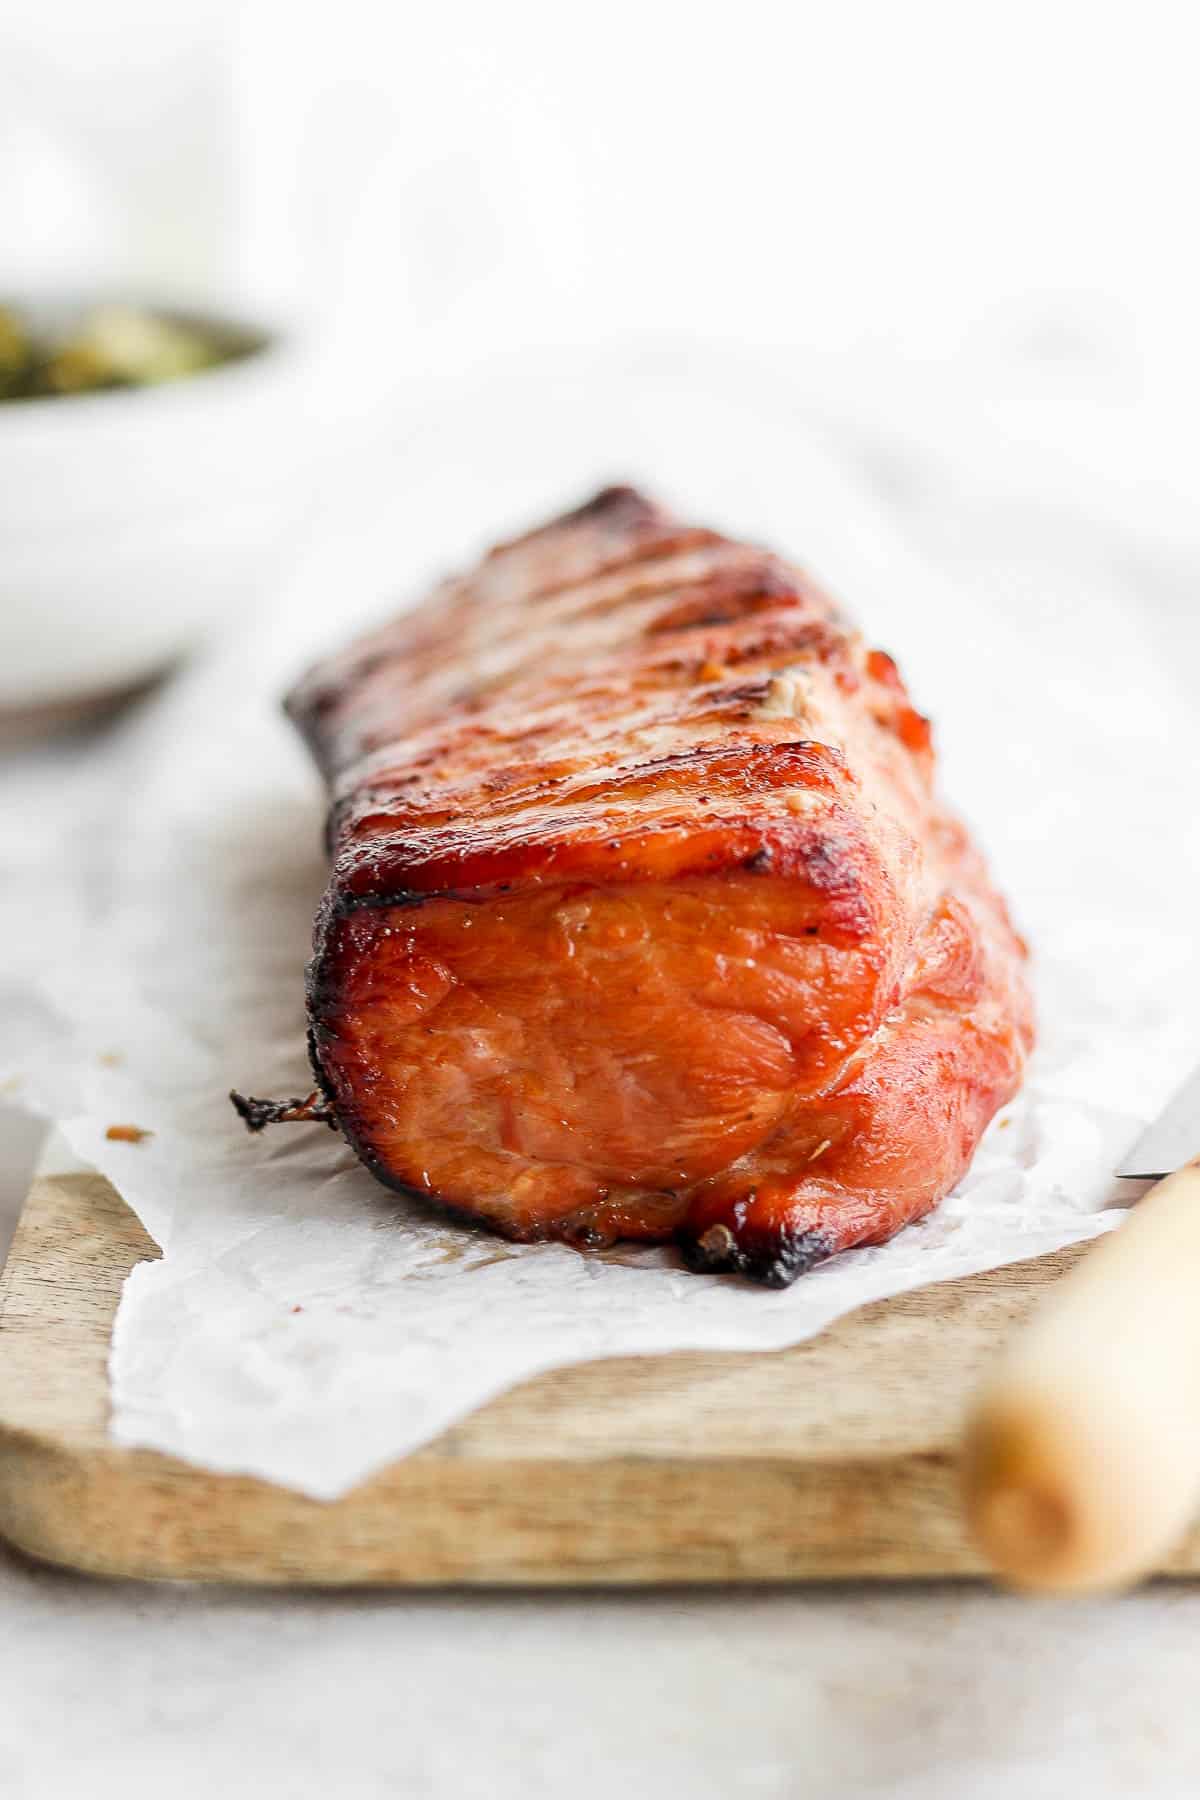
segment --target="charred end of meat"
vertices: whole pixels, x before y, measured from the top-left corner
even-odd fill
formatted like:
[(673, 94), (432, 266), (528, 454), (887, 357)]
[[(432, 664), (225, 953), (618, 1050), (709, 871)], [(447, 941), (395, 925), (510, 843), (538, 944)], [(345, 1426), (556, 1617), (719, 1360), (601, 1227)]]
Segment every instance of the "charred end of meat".
[(601, 489), (589, 499), (561, 517), (557, 523), (561, 529), (602, 520), (609, 522), (622, 522), (628, 526), (662, 522), (665, 516), (662, 508), (628, 483), (615, 483)]
[(336, 1115), (331, 1105), (314, 1089), (307, 1097), (278, 1100), (271, 1100), (244, 1095), (236, 1090), (230, 1090), (230, 1102), (250, 1133), (257, 1134), (270, 1125), (285, 1123), (324, 1123), (332, 1129), (337, 1129)]
[(738, 1234), (734, 1226), (720, 1222), (708, 1226), (698, 1235), (690, 1235), (686, 1227), (679, 1233), (680, 1248), (688, 1266), (699, 1273), (735, 1273), (774, 1288), (783, 1288), (836, 1252), (839, 1246), (833, 1234), (817, 1228), (783, 1228), (775, 1232), (752, 1231)]

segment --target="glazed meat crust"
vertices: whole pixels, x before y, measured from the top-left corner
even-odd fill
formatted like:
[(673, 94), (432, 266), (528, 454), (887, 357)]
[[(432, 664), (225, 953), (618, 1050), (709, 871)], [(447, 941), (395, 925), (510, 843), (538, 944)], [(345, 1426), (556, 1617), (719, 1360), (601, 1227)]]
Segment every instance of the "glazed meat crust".
[(678, 1240), (691, 1264), (782, 1284), (839, 1249), (883, 1240), (934, 1205), (961, 1176), (989, 1119), (1016, 1090), (1033, 1034), (1023, 948), (967, 834), (936, 798), (928, 724), (911, 706), (890, 657), (869, 648), (810, 580), (772, 554), (681, 523), (632, 489), (614, 488), (547, 526), (492, 551), (478, 568), (312, 673), (287, 703), (330, 783), (332, 875), (317, 923), (309, 986), (312, 1059), (328, 1110), (379, 1179), (522, 1240)]

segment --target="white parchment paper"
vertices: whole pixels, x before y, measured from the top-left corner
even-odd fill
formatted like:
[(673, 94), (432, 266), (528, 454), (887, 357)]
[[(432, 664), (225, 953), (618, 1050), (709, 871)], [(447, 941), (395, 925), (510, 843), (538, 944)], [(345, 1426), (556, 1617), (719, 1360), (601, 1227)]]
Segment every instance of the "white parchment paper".
[[(991, 1130), (961, 1188), (930, 1217), (883, 1247), (843, 1255), (778, 1294), (729, 1278), (690, 1275), (669, 1249), (583, 1254), (557, 1245), (518, 1247), (447, 1222), (379, 1188), (332, 1133), (318, 1127), (281, 1128), (251, 1140), (228, 1107), (229, 1086), (267, 1095), (308, 1092), (301, 982), (313, 913), (324, 881), (319, 787), (277, 710), (278, 694), (312, 639), (342, 635), (379, 585), (353, 514), (329, 526), (282, 611), (174, 684), (106, 753), (105, 779), (79, 798), (78, 843), (94, 863), (102, 912), (67, 955), (61, 901), (50, 904), (58, 951), (12, 987), (7, 1018), (14, 1083), (57, 1121), (74, 1154), (110, 1177), (164, 1252), (136, 1269), (125, 1286), (111, 1357), (114, 1438), (332, 1498), (515, 1382), (553, 1366), (627, 1353), (689, 1349), (764, 1350), (798, 1342), (865, 1301), (1047, 1251), (1106, 1229), (1133, 1193), (1110, 1176), (1121, 1151), (1195, 1059), (1198, 980), (1194, 922), (1200, 870), (1191, 813), (1199, 740), (1185, 688), (1117, 569), (1117, 540), (1087, 541), (1038, 496), (988, 509), (988, 482), (919, 499), (905, 546), (864, 496), (863, 485), (760, 397), (749, 455), (742, 389), (718, 402), (661, 382), (655, 409), (643, 378), (636, 426), (618, 396), (592, 394), (588, 439), (550, 465), (532, 453), (517, 467), (509, 444), (478, 448), (488, 418), (514, 415), (496, 402), (471, 416), (472, 439), (488, 483), (433, 477), (427, 441), (392, 454), (411, 540), (399, 560), (415, 577), (427, 547), (463, 554), (463, 525), (500, 528), (613, 472), (665, 476), (669, 497), (736, 530), (757, 531), (816, 567), (900, 663), (938, 728), (946, 785), (982, 835), (1036, 953), (1042, 1043), (1023, 1094)], [(106, 1140), (109, 1124), (131, 1123), (153, 1134), (137, 1145)], [(969, 556), (954, 525), (973, 509)], [(721, 406), (723, 455), (710, 448)], [(616, 459), (632, 432), (635, 461)]]

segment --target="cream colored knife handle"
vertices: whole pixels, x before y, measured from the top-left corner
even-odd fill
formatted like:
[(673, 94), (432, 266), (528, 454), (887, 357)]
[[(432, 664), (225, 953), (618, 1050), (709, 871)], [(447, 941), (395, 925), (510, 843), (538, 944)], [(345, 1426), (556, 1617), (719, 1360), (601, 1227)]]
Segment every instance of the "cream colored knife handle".
[(1001, 1577), (1020, 1586), (1063, 1591), (1116, 1587), (1152, 1570), (1173, 1546), (1200, 1506), (1200, 1158), (1151, 1189), (1119, 1227), (1093, 1247), (1016, 1336), (975, 1407), (967, 1429), (964, 1470), (967, 1518), (977, 1544)]

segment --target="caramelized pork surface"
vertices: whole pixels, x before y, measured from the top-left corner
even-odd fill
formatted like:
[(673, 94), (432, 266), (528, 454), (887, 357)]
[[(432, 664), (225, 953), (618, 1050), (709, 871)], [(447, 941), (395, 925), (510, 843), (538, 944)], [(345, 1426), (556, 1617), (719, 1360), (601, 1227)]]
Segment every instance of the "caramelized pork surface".
[(678, 1240), (692, 1266), (785, 1283), (834, 1251), (883, 1240), (934, 1205), (961, 1176), (989, 1119), (1016, 1090), (1032, 1033), (1024, 949), (969, 837), (936, 796), (929, 733), (887, 655), (869, 648), (814, 583), (772, 554), (684, 524), (630, 488), (614, 488), (540, 529), (492, 551), (478, 568), (312, 673), (288, 701), (331, 786), (332, 875), (317, 924), (309, 982), (312, 1057), (326, 1108), (376, 1176), (520, 1240)]

